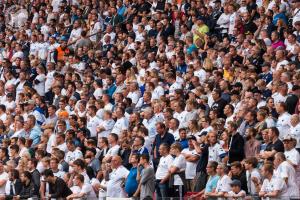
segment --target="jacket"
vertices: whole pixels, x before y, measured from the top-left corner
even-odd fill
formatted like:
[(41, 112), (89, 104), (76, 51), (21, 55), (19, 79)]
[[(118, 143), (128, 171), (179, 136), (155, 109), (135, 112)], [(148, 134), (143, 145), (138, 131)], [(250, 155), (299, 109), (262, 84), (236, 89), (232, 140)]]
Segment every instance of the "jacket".
[(229, 163), (231, 163), (235, 161), (242, 161), (245, 156), (244, 155), (244, 138), (237, 132), (236, 134), (232, 136), (229, 140)]
[(32, 197), (40, 195), (39, 194), (39, 190), (35, 184), (31, 181), (30, 181), (28, 185), (23, 184), (22, 189), (19, 195), (20, 195), (20, 199), (27, 199)]

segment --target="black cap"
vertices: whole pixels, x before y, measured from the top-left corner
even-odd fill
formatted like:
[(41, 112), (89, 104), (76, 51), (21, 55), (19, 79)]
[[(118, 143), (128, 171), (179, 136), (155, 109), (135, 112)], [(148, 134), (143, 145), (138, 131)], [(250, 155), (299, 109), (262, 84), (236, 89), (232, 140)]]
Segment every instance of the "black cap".
[(221, 0), (215, 0), (214, 3), (221, 3)]
[(206, 136), (208, 132), (207, 131), (203, 131), (200, 135), (200, 138), (202, 136)]

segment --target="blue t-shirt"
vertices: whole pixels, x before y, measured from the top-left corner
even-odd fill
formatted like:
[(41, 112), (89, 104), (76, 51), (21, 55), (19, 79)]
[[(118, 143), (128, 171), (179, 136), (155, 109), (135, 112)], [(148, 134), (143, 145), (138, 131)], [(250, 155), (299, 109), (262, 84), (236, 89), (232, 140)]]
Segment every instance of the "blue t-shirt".
[(125, 183), (125, 190), (128, 195), (128, 197), (134, 196), (133, 195), (137, 189), (138, 187), (138, 183), (136, 179), (137, 175), (137, 167), (132, 167), (129, 173)]
[(210, 176), (208, 180), (205, 188), (205, 192), (211, 192), (217, 187), (217, 183), (219, 179), (219, 176), (215, 175), (216, 176)]

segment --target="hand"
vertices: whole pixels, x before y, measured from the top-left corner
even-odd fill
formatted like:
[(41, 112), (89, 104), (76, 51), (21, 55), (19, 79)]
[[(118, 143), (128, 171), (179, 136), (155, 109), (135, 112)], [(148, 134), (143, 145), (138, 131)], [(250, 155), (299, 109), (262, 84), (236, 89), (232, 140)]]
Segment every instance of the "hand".
[(192, 143), (194, 146), (198, 145), (197, 141), (193, 140), (192, 139)]

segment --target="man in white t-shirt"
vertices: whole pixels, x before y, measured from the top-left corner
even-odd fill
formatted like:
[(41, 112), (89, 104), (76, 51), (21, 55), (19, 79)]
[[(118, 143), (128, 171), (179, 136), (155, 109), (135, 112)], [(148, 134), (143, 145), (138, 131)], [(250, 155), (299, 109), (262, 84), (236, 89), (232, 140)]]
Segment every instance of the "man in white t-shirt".
[(173, 189), (175, 190), (173, 191), (176, 197), (182, 198), (184, 194), (183, 189), (183, 185), (184, 185), (183, 181), (184, 181), (179, 174), (186, 173), (184, 172), (186, 169), (186, 164), (185, 157), (181, 154), (182, 148), (180, 143), (173, 143), (171, 146), (171, 152), (175, 157), (168, 171), (171, 176), (174, 176)]
[(218, 161), (216, 162), (220, 161), (220, 155), (223, 153), (221, 145), (218, 143), (217, 142), (217, 136), (216, 132), (212, 131), (208, 133), (208, 139), (209, 145), (208, 152), (209, 150), (208, 157), (208, 161)]
[(192, 135), (191, 135), (187, 137), (188, 141), (188, 148), (183, 149), (181, 153), (185, 157), (186, 163), (185, 177), (188, 184), (186, 185), (190, 188), (186, 188), (188, 192), (189, 191), (192, 191), (194, 187), (194, 181), (193, 181), (196, 175), (196, 171), (197, 161), (199, 160), (199, 156), (195, 149), (192, 141), (194, 140), (197, 141), (196, 137)]
[(98, 134), (98, 138), (103, 137), (108, 137), (109, 134), (113, 128), (113, 127), (115, 123), (116, 122), (112, 119), (112, 115), (111, 111), (105, 110), (103, 113), (103, 120), (98, 124), (97, 129)]
[(86, 199), (96, 199), (96, 195), (91, 184), (89, 183), (84, 183), (84, 176), (80, 174), (76, 174), (73, 180), (75, 185), (79, 187), (78, 191), (74, 192), (66, 198), (67, 200), (71, 199), (75, 200)]
[(170, 147), (166, 144), (164, 143), (160, 145), (159, 150), (161, 157), (158, 164), (155, 176), (156, 180), (157, 188), (156, 193), (157, 197), (161, 198), (162, 197), (168, 197), (168, 183), (169, 179), (168, 170), (171, 166), (173, 162), (174, 158), (169, 154)]
[(300, 163), (300, 155), (298, 151), (295, 148), (296, 139), (289, 135), (283, 139), (284, 148), (285, 148), (284, 154), (286, 158), (287, 163), (288, 162), (296, 168)]
[(97, 126), (99, 125), (100, 121), (100, 120), (96, 114), (97, 110), (96, 106), (95, 105), (91, 105), (90, 107), (89, 105), (88, 111), (88, 115), (89, 115), (87, 123), (87, 127), (90, 132), (91, 137), (96, 138), (97, 134)]
[(116, 133), (116, 134), (120, 135), (123, 130), (127, 130), (129, 125), (128, 121), (125, 117), (124, 114), (125, 112), (123, 108), (117, 108), (115, 112), (117, 117), (117, 120), (112, 130), (112, 133)]
[(290, 121), (290, 133), (291, 137), (293, 137), (296, 141), (296, 147), (294, 148), (298, 149), (299, 153), (300, 147), (300, 120), (299, 115), (295, 114), (291, 116)]
[(110, 133), (112, 134), (109, 134), (108, 138), (108, 142), (110, 146), (109, 150), (107, 152), (104, 158), (105, 161), (107, 161), (111, 160), (112, 157), (118, 155), (118, 154), (120, 147), (118, 144), (118, 135), (114, 133)]
[(111, 160), (111, 163), (112, 171), (109, 175), (109, 180), (107, 183), (107, 195), (108, 197), (123, 198), (127, 197), (127, 196), (123, 188), (122, 189), (122, 184), (128, 176), (129, 172), (122, 164), (122, 160), (120, 156), (113, 156)]
[(274, 175), (279, 178), (282, 178), (285, 182), (287, 185), (287, 189), (289, 197), (292, 198), (299, 197), (299, 186), (296, 185), (296, 172), (294, 168), (290, 163), (286, 161), (286, 158), (284, 154), (285, 153), (279, 152), (275, 154), (274, 161), (275, 170), (274, 171)]
[(75, 161), (75, 160), (83, 157), (83, 155), (81, 151), (77, 149), (76, 148), (74, 142), (71, 140), (67, 140), (66, 144), (67, 144), (68, 151), (65, 156), (65, 161), (70, 165), (72, 165), (73, 161)]
[(259, 196), (265, 198), (280, 199), (283, 197), (288, 198), (289, 196), (287, 192), (287, 186), (284, 180), (273, 175), (273, 165), (271, 164), (264, 164), (264, 165), (261, 170), (262, 176), (265, 177), (265, 178), (262, 184), (261, 189), (259, 193)]
[(259, 172), (257, 168), (258, 160), (254, 157), (250, 157), (245, 160), (244, 164), (246, 172), (247, 185), (248, 191), (250, 194), (251, 195), (258, 195), (259, 190), (258, 192), (256, 189), (255, 184), (260, 183), (262, 182), (261, 177)]
[(290, 128), (290, 121), (291, 115), (287, 112), (285, 103), (281, 102), (280, 102), (276, 104), (276, 111), (277, 111), (279, 115), (276, 126), (278, 129), (280, 133), (279, 138), (282, 139), (285, 137), (288, 132)]

